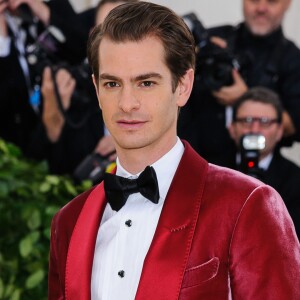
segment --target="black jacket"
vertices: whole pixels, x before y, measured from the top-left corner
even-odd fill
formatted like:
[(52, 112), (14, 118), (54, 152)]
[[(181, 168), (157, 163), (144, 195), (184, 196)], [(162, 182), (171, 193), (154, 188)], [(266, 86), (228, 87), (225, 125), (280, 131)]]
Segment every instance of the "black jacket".
[[(12, 39), (10, 53), (8, 56), (0, 57), (0, 137), (17, 145), (27, 154), (31, 136), (39, 123), (39, 116), (32, 107), (29, 100), (31, 91), (36, 83), (36, 78), (40, 78), (41, 70), (35, 66), (29, 66), (29, 73), (30, 81), (27, 81), (21, 67), (18, 57), (18, 49), (16, 49), (14, 41), (14, 35), (10, 29), (9, 34)], [(52, 0), (48, 2), (51, 12), (50, 25), (54, 26), (60, 29), (66, 38), (66, 42), (62, 44), (58, 44), (58, 52), (55, 54), (58, 60), (65, 61), (71, 65), (79, 64), (86, 56), (86, 43), (89, 31), (94, 23), (95, 8), (89, 9), (79, 14), (76, 13), (68, 0)], [(36, 42), (36, 37), (31, 35), (27, 25), (23, 22), (22, 26), (26, 34), (24, 48)], [(38, 33), (44, 32), (45, 28), (40, 24), (32, 24), (28, 21), (31, 28), (36, 25)], [(38, 62), (41, 63), (41, 58)]]
[[(27, 81), (19, 60), (19, 51), (15, 45), (15, 38), (13, 32), (9, 29), (8, 33), (11, 38), (10, 49), (9, 55), (0, 58), (0, 137), (19, 146), (22, 150), (26, 149), (30, 135), (30, 134), (35, 127), (38, 121), (37, 116), (29, 102), (29, 97), (31, 86), (30, 81)], [(25, 46), (33, 41), (27, 33), (25, 42)]]

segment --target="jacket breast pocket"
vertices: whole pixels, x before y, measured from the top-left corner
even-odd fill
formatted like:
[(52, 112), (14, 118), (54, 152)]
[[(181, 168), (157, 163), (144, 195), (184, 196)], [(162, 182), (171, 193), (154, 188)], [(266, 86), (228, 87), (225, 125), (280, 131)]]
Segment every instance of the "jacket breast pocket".
[(205, 282), (210, 280), (216, 276), (218, 272), (219, 266), (219, 257), (215, 257), (200, 265), (187, 269), (185, 272), (182, 285), (182, 288), (186, 288), (194, 286)]

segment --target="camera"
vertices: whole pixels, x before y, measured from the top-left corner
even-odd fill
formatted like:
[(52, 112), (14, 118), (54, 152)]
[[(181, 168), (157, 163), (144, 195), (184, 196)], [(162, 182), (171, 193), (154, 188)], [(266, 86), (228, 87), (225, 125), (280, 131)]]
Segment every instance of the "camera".
[(61, 31), (57, 27), (53, 26), (49, 26), (40, 34), (35, 42), (31, 44), (26, 47), (26, 57), (29, 64), (35, 76), (35, 81), (38, 82), (42, 79), (40, 78), (44, 68), (50, 65), (54, 72), (61, 68), (67, 69), (72, 75), (75, 79), (77, 83), (90, 79), (91, 72), (88, 63), (86, 59), (80, 64), (74, 66), (62, 60), (58, 55), (59, 45), (65, 43), (65, 37)]
[[(91, 70), (86, 58), (81, 64), (72, 65), (62, 60), (58, 55), (59, 44), (65, 43), (65, 37), (59, 29), (53, 26), (50, 26), (40, 34), (35, 42), (27, 46), (26, 51), (26, 56), (31, 72), (32, 80), (35, 87), (40, 87), (42, 83), (42, 77), (43, 71), (46, 66), (50, 67), (52, 71), (52, 80), (53, 78), (55, 92), (58, 105), (67, 123), (74, 128), (79, 128), (85, 123), (91, 113), (90, 102), (94, 101), (96, 96), (94, 92), (94, 88), (92, 84), (91, 75)], [(62, 68), (68, 71), (76, 81), (76, 88), (73, 93), (72, 98), (72, 107), (76, 107), (82, 112), (80, 120), (73, 120), (69, 117), (68, 113), (64, 111), (61, 99), (56, 82), (55, 77), (56, 72)]]
[(265, 147), (266, 140), (264, 136), (259, 134), (246, 134), (241, 137), (240, 141), (241, 157), (241, 161), (240, 170), (244, 173), (251, 176), (256, 178), (260, 178), (261, 176), (262, 171), (259, 167), (258, 165), (260, 153), (260, 151), (264, 149)]
[(81, 181), (86, 180), (91, 180), (93, 184), (94, 185), (100, 183), (103, 179), (104, 174), (109, 166), (109, 165), (114, 164), (108, 158), (111, 153), (107, 156), (104, 157), (97, 153), (93, 153), (89, 155), (78, 165), (73, 174), (74, 181), (77, 183), (83, 182)]
[(233, 84), (232, 69), (240, 70), (243, 65), (247, 63), (248, 59), (247, 57), (239, 58), (235, 56), (229, 48), (222, 48), (210, 41), (210, 36), (208, 32), (194, 13), (190, 13), (182, 17), (192, 33), (194, 37), (197, 48), (196, 67), (195, 74), (196, 78), (199, 82), (199, 88), (203, 90), (217, 90), (224, 86), (229, 86)]
[(27, 4), (23, 3), (18, 6), (16, 14), (21, 18), (23, 22), (30, 24), (34, 22), (34, 17), (30, 8)]

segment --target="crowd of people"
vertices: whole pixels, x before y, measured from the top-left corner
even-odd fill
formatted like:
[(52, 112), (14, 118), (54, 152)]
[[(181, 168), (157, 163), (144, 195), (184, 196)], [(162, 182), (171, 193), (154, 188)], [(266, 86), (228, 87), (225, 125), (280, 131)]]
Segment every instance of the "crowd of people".
[[(237, 170), (261, 181), (272, 187), (280, 194), (293, 221), (299, 239), (300, 233), (300, 167), (283, 157), (280, 152), (281, 146), (291, 146), (293, 142), (300, 140), (300, 49), (283, 35), (282, 22), (292, 0), (264, 1), (243, 0), (244, 21), (235, 26), (229, 25), (204, 29), (196, 15), (183, 17), (193, 37), (196, 53), (194, 62), (182, 59), (177, 62), (167, 61), (172, 77), (172, 93), (180, 87), (177, 100), (178, 122), (171, 122), (171, 113), (165, 108), (158, 112), (159, 120), (152, 134), (175, 127), (179, 138), (185, 140), (210, 164)], [(127, 84), (127, 77), (117, 69), (122, 69), (122, 62), (112, 73), (120, 73), (120, 77), (112, 76), (109, 72), (99, 75), (98, 58), (94, 57), (93, 48), (98, 37), (89, 34), (95, 28), (100, 28), (109, 12), (121, 4), (140, 2), (136, 0), (101, 0), (98, 5), (80, 13), (76, 13), (68, 0), (52, 0), (48, 2), (37, 0), (0, 0), (0, 137), (19, 146), (29, 159), (47, 160), (51, 174), (67, 174), (76, 178), (80, 166), (91, 156), (110, 163), (117, 161), (117, 175), (131, 169), (133, 175), (143, 170), (134, 167), (135, 160), (131, 160), (132, 165), (123, 165), (131, 155), (126, 151), (136, 144), (127, 144), (111, 123), (114, 117), (109, 115), (109, 105), (103, 101), (117, 87)], [(119, 60), (112, 54), (126, 52), (127, 48), (115, 50), (114, 46), (126, 42), (129, 49), (135, 50), (135, 41), (147, 55), (147, 39), (152, 38), (150, 28), (131, 38), (130, 32), (120, 31), (120, 37), (108, 32), (112, 39), (107, 47), (112, 53), (104, 52), (106, 56), (115, 60), (113, 64), (107, 66), (108, 70)], [(138, 89), (163, 84), (161, 75), (144, 73), (137, 79), (132, 77), (129, 82), (142, 81)], [(126, 98), (120, 106), (125, 115), (131, 111), (139, 110), (139, 103), (126, 103)], [(191, 146), (177, 141), (175, 152)], [(133, 71), (129, 68), (134, 64), (129, 53), (127, 73)], [(150, 113), (146, 111), (137, 116), (145, 119)], [(104, 173), (92, 183), (97, 184), (105, 177)], [(125, 128), (131, 126), (125, 118), (121, 122)], [(104, 291), (95, 289), (95, 300)], [(104, 31), (116, 25), (105, 23)], [(159, 7), (150, 7), (163, 15)], [(132, 4), (132, 9), (140, 13), (139, 8)], [(94, 264), (92, 283), (95, 279), (94, 268), (99, 268)], [(229, 177), (236, 178), (236, 173), (229, 173)], [(124, 21), (120, 11), (116, 15)], [(120, 272), (119, 277), (124, 277), (124, 271)], [(164, 151), (157, 146), (155, 151)], [(112, 213), (106, 212), (105, 219)], [(133, 120), (138, 127), (139, 120)], [(203, 167), (204, 163), (199, 163), (198, 167)], [(88, 44), (89, 59), (86, 53)], [(151, 43), (155, 46), (155, 38)]]

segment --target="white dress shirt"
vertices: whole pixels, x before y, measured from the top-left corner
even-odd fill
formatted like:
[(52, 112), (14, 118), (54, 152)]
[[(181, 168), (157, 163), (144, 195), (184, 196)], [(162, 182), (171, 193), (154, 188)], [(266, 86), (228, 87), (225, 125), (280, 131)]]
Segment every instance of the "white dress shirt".
[[(177, 143), (171, 150), (151, 166), (155, 169), (158, 181), (160, 197), (158, 204), (154, 204), (139, 193), (130, 195), (125, 205), (117, 212), (112, 210), (109, 204), (106, 206), (98, 232), (95, 249), (92, 272), (91, 287), (91, 300), (133, 300), (136, 294), (145, 258), (153, 238), (166, 196), (179, 163), (184, 151), (184, 147), (181, 141), (177, 138)], [(117, 175), (128, 178), (136, 178), (139, 174), (133, 175), (129, 173), (122, 167), (117, 158)]]
[[(11, 43), (14, 43), (15, 48), (17, 49), (19, 62), (24, 75), (25, 80), (27, 85), (29, 96), (32, 92), (31, 83), (28, 63), (26, 57), (26, 51), (25, 46), (26, 42), (27, 34), (21, 25), (22, 20), (17, 17), (11, 16), (9, 13), (5, 12), (5, 17), (8, 28), (12, 31), (13, 39), (9, 36), (4, 37), (0, 35), (0, 57), (7, 57), (10, 53)], [(37, 36), (36, 28), (32, 25), (29, 29), (33, 37)]]

